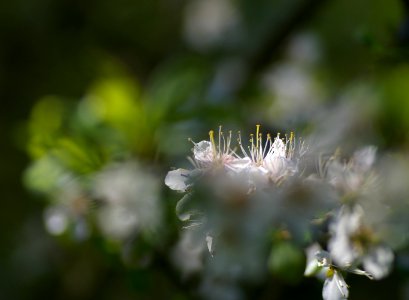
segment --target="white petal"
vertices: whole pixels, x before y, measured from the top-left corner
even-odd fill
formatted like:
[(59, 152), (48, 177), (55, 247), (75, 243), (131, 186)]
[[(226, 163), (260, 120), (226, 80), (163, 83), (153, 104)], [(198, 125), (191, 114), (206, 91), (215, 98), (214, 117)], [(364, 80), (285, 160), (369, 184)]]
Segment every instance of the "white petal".
[(315, 254), (320, 251), (322, 250), (319, 244), (317, 243), (312, 244), (314, 245), (309, 246), (306, 250), (307, 261), (306, 262), (306, 268), (304, 274), (304, 276), (310, 276), (314, 275), (319, 271), (321, 267), (319, 265), (318, 267), (318, 262), (316, 257)]
[(361, 172), (368, 172), (374, 163), (376, 158), (376, 147), (372, 146), (368, 146), (366, 147), (361, 149), (355, 152), (353, 156), (353, 161), (355, 168)]
[(267, 155), (265, 159), (264, 160), (263, 165), (273, 176), (277, 176), (284, 175), (287, 168), (287, 162), (285, 158), (281, 157), (276, 157), (272, 155)]
[(252, 164), (246, 169), (249, 180), (251, 183), (261, 187), (263, 184), (267, 184), (268, 182), (268, 170), (261, 166), (257, 166), (254, 164)]
[(348, 287), (346, 283), (341, 274), (334, 270), (334, 274), (330, 277), (325, 280), (323, 289), (322, 294), (324, 300), (334, 300), (347, 299), (349, 294)]
[(235, 158), (230, 161), (226, 163), (226, 167), (235, 172), (245, 171), (246, 170), (250, 167), (251, 163), (251, 159), (247, 157), (246, 157), (242, 159), (237, 159)]
[(284, 142), (278, 137), (276, 137), (269, 151), (269, 154), (273, 155), (275, 157), (285, 158), (286, 156), (286, 146)]
[(319, 266), (324, 267), (329, 267), (332, 263), (331, 257), (329, 252), (322, 250), (320, 250), (316, 252), (315, 255), (316, 258)]
[(361, 207), (356, 205), (352, 210), (346, 206), (342, 207), (337, 217), (334, 222), (330, 224), (330, 231), (332, 235), (328, 243), (328, 248), (331, 255), (336, 263), (342, 267), (350, 265), (354, 263), (354, 261), (359, 255), (354, 248), (351, 241), (351, 236), (353, 236), (362, 224), (363, 211)]
[(135, 212), (127, 207), (120, 205), (108, 205), (98, 210), (97, 220), (99, 227), (104, 234), (113, 239), (118, 240), (126, 239), (128, 237), (139, 227), (140, 223)]
[(345, 182), (345, 173), (347, 172), (344, 167), (339, 161), (335, 160), (334, 161), (330, 161), (327, 167), (327, 175), (329, 183), (333, 185), (334, 187), (342, 189), (345, 188), (346, 183)]
[(185, 192), (188, 187), (187, 181), (190, 173), (190, 171), (183, 169), (176, 169), (178, 170), (169, 171), (165, 179), (165, 183), (170, 189), (178, 191)]
[(194, 145), (193, 151), (195, 160), (206, 163), (209, 163), (213, 161), (213, 153), (212, 144), (208, 141), (202, 141)]
[(328, 248), (336, 264), (343, 267), (347, 266), (352, 265), (354, 261), (358, 255), (354, 249), (351, 243), (349, 236), (341, 234), (334, 234), (330, 239), (328, 243)]
[(385, 246), (378, 246), (371, 251), (363, 260), (363, 265), (364, 269), (374, 277), (374, 279), (381, 279), (388, 275), (391, 269), (394, 256), (392, 250)]
[(173, 262), (177, 268), (181, 269), (185, 276), (199, 271), (203, 268), (203, 260), (202, 258), (205, 247), (201, 234), (199, 240), (198, 233), (193, 230), (185, 230), (181, 232), (181, 236), (176, 246), (171, 253), (171, 257)]

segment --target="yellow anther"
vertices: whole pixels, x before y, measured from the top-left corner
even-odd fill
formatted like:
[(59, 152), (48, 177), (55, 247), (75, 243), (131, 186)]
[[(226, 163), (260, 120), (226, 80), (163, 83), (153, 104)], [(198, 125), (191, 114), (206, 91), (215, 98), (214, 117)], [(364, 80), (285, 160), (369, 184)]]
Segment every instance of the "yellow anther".
[(210, 142), (213, 144), (214, 144), (214, 131), (212, 130), (209, 131)]
[(333, 268), (331, 267), (329, 268), (328, 269), (326, 273), (326, 277), (328, 278), (331, 278), (334, 274), (335, 272)]
[(217, 152), (217, 151), (214, 139), (214, 131), (212, 130), (209, 131), (209, 136), (211, 144), (212, 144), (213, 152), (213, 153), (216, 158)]

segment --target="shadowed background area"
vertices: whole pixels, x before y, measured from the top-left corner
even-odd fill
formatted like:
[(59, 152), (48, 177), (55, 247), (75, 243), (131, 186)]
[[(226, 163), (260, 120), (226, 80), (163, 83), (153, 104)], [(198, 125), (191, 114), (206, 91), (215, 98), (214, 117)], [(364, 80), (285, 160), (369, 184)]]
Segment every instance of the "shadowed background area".
[[(179, 246), (188, 240), (180, 232), (181, 224), (175, 216), (176, 196), (163, 185), (167, 170), (177, 166), (189, 168), (188, 156), (192, 145), (188, 138), (198, 141), (208, 138), (208, 131), (222, 125), (225, 130), (241, 131), (246, 137), (257, 124), (262, 124), (264, 132), (295, 132), (306, 139), (314, 150), (331, 153), (340, 146), (347, 154), (366, 144), (376, 145), (380, 151), (407, 153), (409, 144), (409, 6), (407, 1), (277, 0), (153, 0), (85, 1), (18, 0), (0, 2), (0, 98), (2, 102), (0, 132), (2, 139), (0, 173), (2, 203), (0, 211), (0, 299), (193, 299), (205, 297), (198, 272), (202, 264), (194, 255), (183, 260)], [(285, 244), (276, 246), (278, 265), (260, 282), (244, 284), (244, 296), (250, 299), (320, 298), (322, 285), (314, 280), (302, 278), (305, 257)], [(390, 277), (379, 282), (351, 276), (351, 299), (409, 299), (407, 244), (395, 262), (396, 268)], [(234, 291), (224, 291), (230, 298), (234, 300)]]

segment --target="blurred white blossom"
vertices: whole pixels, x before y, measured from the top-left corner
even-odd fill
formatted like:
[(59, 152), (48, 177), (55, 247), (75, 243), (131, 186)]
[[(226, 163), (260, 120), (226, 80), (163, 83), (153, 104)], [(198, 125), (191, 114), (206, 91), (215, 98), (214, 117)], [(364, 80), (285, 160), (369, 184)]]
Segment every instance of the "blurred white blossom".
[(127, 161), (109, 166), (97, 175), (93, 187), (93, 192), (96, 198), (102, 200), (103, 202), (97, 211), (97, 218), (98, 224), (103, 233), (109, 237), (115, 239), (122, 240), (129, 237), (134, 233), (141, 231), (146, 234), (151, 234), (156, 232), (161, 224), (162, 208), (159, 201), (160, 185), (156, 176), (148, 169), (133, 161)]
[(195, 0), (189, 2), (186, 8), (185, 14), (184, 33), (186, 39), (194, 48), (201, 50), (206, 50), (222, 43), (226, 41), (231, 33), (235, 31), (239, 25), (240, 21), (239, 15), (233, 2), (229, 0)]
[(344, 195), (352, 195), (352, 196), (366, 192), (371, 187), (369, 186), (375, 184), (376, 177), (372, 171), (372, 167), (375, 161), (376, 155), (376, 148), (372, 146), (368, 146), (359, 150), (354, 153), (352, 158), (347, 162), (343, 162), (340, 157), (336, 155), (331, 158), (328, 162), (325, 170), (328, 181)]
[(364, 223), (364, 211), (358, 204), (351, 207), (347, 206), (343, 206), (335, 220), (330, 226), (331, 237), (328, 243), (329, 250), (336, 263), (341, 266), (355, 266), (362, 263), (364, 270), (376, 279), (381, 279), (390, 273), (394, 256), (392, 251), (389, 247), (385, 246), (372, 229)]
[(324, 283), (322, 294), (324, 300), (330, 300), (347, 299), (349, 294), (348, 286), (345, 281), (341, 273), (332, 263), (332, 259), (330, 255), (327, 251), (322, 250), (318, 244), (313, 244), (306, 250), (307, 258), (307, 265), (306, 269), (304, 273), (307, 276), (311, 276), (319, 274), (319, 278), (325, 280)]
[(43, 215), (45, 227), (49, 233), (56, 235), (60, 235), (70, 231), (75, 239), (82, 240), (88, 238), (90, 231), (90, 227), (86, 220), (86, 216), (90, 211), (92, 206), (90, 198), (86, 196), (86, 193), (80, 184), (78, 180), (67, 174), (64, 174), (64, 176), (60, 176), (58, 182), (58, 187), (55, 192), (54, 203), (46, 208)]
[(54, 235), (59, 235), (63, 233), (67, 230), (69, 223), (69, 218), (67, 213), (63, 207), (57, 206), (52, 206), (45, 209), (44, 214), (44, 218), (45, 226), (48, 232)]
[[(209, 132), (209, 141), (202, 141), (198, 143), (193, 142), (194, 146), (192, 150), (193, 156), (190, 160), (193, 166), (193, 170), (178, 169), (168, 172), (165, 180), (165, 184), (172, 189), (181, 192), (187, 192), (192, 185), (203, 176), (213, 176), (214, 179), (221, 174), (220, 181), (213, 181), (213, 186), (217, 194), (223, 194), (227, 195), (229, 191), (234, 190), (236, 194), (240, 194), (240, 190), (245, 195), (250, 193), (258, 187), (262, 189), (271, 183), (275, 184), (287, 177), (294, 175), (298, 171), (298, 163), (306, 151), (302, 141), (297, 141), (293, 133), (287, 138), (281, 139), (279, 134), (273, 139), (269, 133), (264, 143), (263, 136), (260, 130), (260, 125), (257, 125), (255, 135), (251, 135), (250, 144), (246, 150), (239, 132), (238, 139), (238, 146), (234, 147), (232, 144), (232, 132), (230, 131), (227, 135), (219, 128), (218, 136), (215, 137), (213, 130)], [(178, 204), (177, 209), (183, 206), (190, 199), (189, 192)], [(185, 220), (190, 219), (190, 214), (183, 214)], [(242, 152), (238, 154), (237, 148)]]
[(171, 256), (173, 263), (182, 271), (185, 276), (202, 270), (203, 266), (203, 254), (206, 248), (204, 240), (193, 230), (185, 230), (181, 232), (181, 236), (177, 244), (173, 249)]
[(267, 69), (262, 78), (261, 84), (266, 93), (268, 109), (262, 108), (261, 114), (266, 114), (265, 118), (273, 124), (281, 126), (288, 126), (289, 122), (293, 123), (312, 119), (322, 107), (327, 92), (317, 69), (318, 63), (321, 56), (321, 48), (317, 37), (311, 33), (301, 33), (294, 36), (290, 39), (286, 53), (286, 58)]
[[(239, 132), (236, 145), (232, 143), (232, 133), (225, 134), (220, 127), (218, 137), (210, 130), (208, 141), (193, 143), (192, 170), (177, 169), (169, 172), (165, 179), (166, 185), (172, 189), (185, 194), (176, 206), (176, 213), (181, 220), (190, 222), (185, 228), (194, 232), (195, 239), (202, 239), (200, 251), (207, 245), (208, 255), (203, 257), (205, 264), (201, 266), (203, 274), (203, 286), (226, 280), (218, 287), (235, 290), (239, 282), (259, 280), (265, 273), (265, 259), (266, 232), (285, 232), (284, 239), (296, 245), (303, 245), (309, 238), (314, 242), (319, 239), (326, 243), (326, 252), (316, 243), (307, 249), (307, 263), (304, 276), (314, 275), (324, 280), (322, 297), (327, 300), (348, 298), (349, 292), (343, 276), (345, 272), (365, 276), (371, 279), (381, 279), (390, 273), (394, 256), (391, 248), (387, 245), (381, 226), (376, 221), (376, 208), (386, 212), (380, 201), (373, 202), (373, 209), (366, 211), (374, 190), (380, 188), (379, 172), (375, 171), (376, 149), (373, 145), (364, 147), (354, 152), (350, 158), (341, 156), (340, 151), (325, 159), (318, 153), (313, 152), (291, 133), (283, 138), (278, 134), (274, 138), (269, 134), (263, 136), (257, 124), (255, 134), (250, 135), (249, 143), (244, 143)], [(191, 260), (192, 269), (198, 269), (199, 250)], [(319, 161), (318, 169), (312, 165), (311, 161)], [(283, 241), (279, 239), (273, 241), (279, 243)]]
[(324, 251), (319, 244), (315, 243), (306, 249), (307, 262), (304, 274), (306, 276), (316, 276), (322, 280), (324, 280), (322, 295), (324, 300), (330, 300), (347, 299), (349, 295), (349, 287), (346, 283), (341, 272), (348, 272), (365, 276), (371, 279), (373, 278), (371, 274), (362, 270), (356, 268), (349, 265), (343, 266), (335, 265), (333, 262), (333, 258), (330, 252)]

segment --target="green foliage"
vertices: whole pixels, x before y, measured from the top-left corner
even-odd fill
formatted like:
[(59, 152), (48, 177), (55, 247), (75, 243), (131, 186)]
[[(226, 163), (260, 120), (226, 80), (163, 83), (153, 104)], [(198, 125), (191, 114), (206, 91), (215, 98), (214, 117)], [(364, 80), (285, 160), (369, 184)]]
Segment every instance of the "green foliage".
[(288, 241), (279, 241), (273, 245), (270, 255), (269, 259), (268, 264), (270, 270), (274, 276), (289, 283), (294, 284), (299, 283), (303, 277), (303, 274), (305, 266), (305, 258), (303, 252), (295, 245)]

